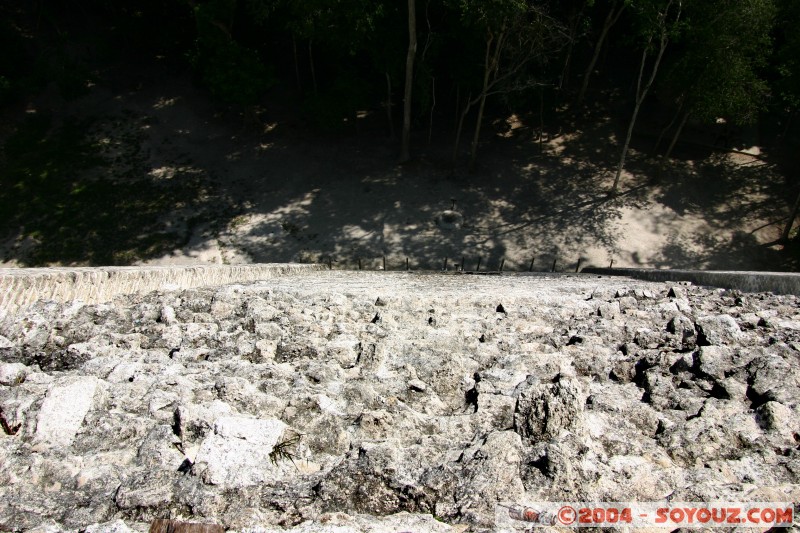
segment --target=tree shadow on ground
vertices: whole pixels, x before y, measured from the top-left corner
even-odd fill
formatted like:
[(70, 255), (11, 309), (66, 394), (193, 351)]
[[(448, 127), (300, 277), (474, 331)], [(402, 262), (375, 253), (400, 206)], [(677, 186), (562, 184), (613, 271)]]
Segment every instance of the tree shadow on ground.
[[(670, 243), (661, 250), (662, 256), (661, 260), (672, 268), (724, 270), (782, 270), (793, 271), (797, 269), (797, 264), (783, 252), (765, 247), (752, 234), (737, 232), (728, 239), (721, 239), (710, 234), (696, 234), (692, 235), (690, 244), (685, 240), (670, 239)], [(776, 264), (784, 265), (784, 269), (775, 269)], [(703, 251), (697, 253), (698, 248)], [(757, 253), (757, 257), (752, 256)], [(695, 246), (686, 246), (691, 244)]]
[[(527, 270), (534, 258), (534, 270), (550, 270), (555, 259), (557, 269), (572, 269), (586, 243), (612, 250), (617, 237), (608, 223), (618, 217), (617, 204), (633, 201), (634, 194), (610, 200), (595, 176), (596, 168), (581, 161), (568, 162), (551, 154), (538, 155), (534, 142), (488, 142), (482, 149), (480, 163), (475, 173), (452, 172), (441, 160), (416, 160), (406, 165), (390, 165), (390, 148), (383, 148), (383, 155), (364, 154), (357, 141), (340, 141), (335, 149), (311, 148), (314, 160), (325, 160), (325, 175), (304, 180), (298, 165), (285, 176), (289, 178), (284, 189), (298, 188), (294, 193), (274, 192), (290, 199), (276, 210), (270, 210), (270, 201), (258, 201), (254, 210), (239, 223), (239, 242), (254, 261), (304, 259), (351, 267), (361, 258), (363, 266), (380, 264), (387, 255), (388, 267), (403, 268), (407, 256), (412, 267), (441, 268), (446, 258), (451, 266), (466, 261), (468, 268), (476, 268), (480, 258), (483, 268), (497, 268), (502, 260), (506, 269)], [(285, 153), (273, 150), (263, 153), (263, 168), (286, 168)], [(464, 218), (460, 227), (446, 227), (441, 218), (443, 212), (454, 207)], [(335, 169), (352, 167), (351, 158), (358, 158), (360, 169), (344, 176)], [(447, 152), (445, 146), (428, 150), (436, 155)]]
[[(784, 193), (786, 187), (783, 173), (764, 156), (758, 158), (691, 144), (679, 147), (675, 155), (663, 168), (660, 160), (649, 155), (654, 140), (637, 132), (634, 136), (621, 186), (624, 193), (612, 201), (590, 204), (589, 210), (601, 210), (604, 214), (593, 213), (589, 220), (603, 225), (607, 235), (598, 239), (614, 248), (627, 237), (611, 227), (622, 211), (629, 218), (638, 216), (652, 226), (653, 233), (663, 233), (657, 248), (631, 253), (629, 262), (643, 266), (666, 267), (795, 270), (798, 265), (785, 254), (764, 244), (773, 240), (792, 199)], [(557, 147), (558, 159), (551, 166), (561, 164), (564, 172), (580, 175), (581, 166), (591, 180), (602, 176), (609, 185), (618, 160), (620, 148), (617, 141), (624, 133), (623, 125), (587, 109), (588, 124), (576, 121), (572, 131), (578, 135), (569, 136)], [(600, 189), (592, 192), (599, 200), (603, 195)], [(564, 202), (568, 209), (581, 206)], [(580, 179), (571, 182), (580, 186)], [(579, 228), (573, 221), (570, 227)]]
[[(15, 246), (4, 251), (4, 259), (15, 259), (24, 265), (63, 264), (123, 264), (168, 258), (175, 254), (197, 259), (197, 251), (218, 247), (244, 262), (329, 262), (333, 268), (380, 269), (401, 270), (405, 268), (456, 268), (496, 270), (502, 261), (506, 270), (542, 270), (573, 270), (578, 261), (656, 266), (747, 267), (759, 240), (738, 230), (737, 208), (747, 209), (754, 222), (770, 215), (768, 199), (781, 196), (771, 183), (756, 196), (759, 170), (709, 163), (678, 162), (658, 184), (652, 183), (658, 164), (635, 149), (631, 153), (621, 195), (607, 195), (618, 156), (619, 126), (598, 106), (564, 119), (561, 128), (540, 139), (534, 127), (523, 125), (510, 135), (502, 127), (485, 129), (475, 173), (453, 172), (449, 163), (450, 139), (443, 137), (414, 152), (427, 154), (402, 165), (396, 164), (396, 144), (384, 139), (382, 129), (365, 122), (342, 135), (309, 134), (307, 125), (275, 103), (261, 107), (255, 124), (245, 124), (234, 110), (216, 108), (187, 83), (152, 74), (137, 82), (137, 90), (117, 91), (99, 100), (97, 96), (49, 121), (37, 116), (5, 144), (0, 228)], [(703, 232), (669, 236), (656, 248), (622, 253), (631, 243), (622, 223), (656, 208), (669, 214), (670, 220), (653, 220), (654, 231), (668, 232), (681, 217), (695, 216), (708, 223)], [(447, 210), (456, 210), (462, 219), (456, 225), (442, 218)], [(88, 117), (87, 109), (96, 110), (92, 117), (70, 122), (62, 117)], [(766, 268), (773, 268), (779, 258), (765, 257)]]
[(141, 142), (130, 122), (136, 122), (136, 117), (118, 117), (115, 125), (109, 118), (69, 117), (62, 122), (55, 121), (47, 112), (28, 116), (5, 142), (3, 163), (0, 169), (0, 233), (8, 243), (4, 259), (13, 258), (26, 267), (54, 264), (123, 265), (158, 256), (186, 243), (194, 228), (208, 217), (213, 197), (215, 211), (221, 208), (220, 198), (200, 176), (187, 171), (165, 179), (149, 174), (140, 151)]
[(654, 199), (682, 216), (702, 217), (706, 224), (705, 231), (691, 237), (695, 250), (700, 249), (703, 253), (691, 252), (679, 242), (673, 242), (661, 252), (661, 260), (676, 267), (732, 268), (736, 269), (745, 268), (795, 270), (798, 266), (792, 258), (769, 245), (775, 242), (790, 207), (791, 198), (784, 194), (785, 188), (784, 178), (772, 164), (748, 156), (717, 153), (700, 162), (673, 161), (667, 175), (659, 183)]

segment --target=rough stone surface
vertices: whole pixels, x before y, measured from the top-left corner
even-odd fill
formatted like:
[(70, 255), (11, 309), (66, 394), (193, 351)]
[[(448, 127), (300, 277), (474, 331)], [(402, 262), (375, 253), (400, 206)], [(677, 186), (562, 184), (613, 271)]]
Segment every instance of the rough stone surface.
[(275, 447), (279, 442), (288, 425), (275, 418), (265, 419), (258, 419), (231, 416), (218, 419), (214, 424), (213, 432), (205, 437), (194, 462), (194, 470), (202, 478), (205, 483), (227, 487), (245, 487), (278, 480), (277, 471), (277, 457), (273, 460), (270, 455), (275, 451)]
[(99, 380), (93, 377), (80, 377), (65, 376), (54, 383), (49, 389), (42, 403), (37, 416), (37, 425), (34, 440), (38, 442), (38, 447), (68, 447), (80, 429), (87, 414), (93, 405), (94, 397), (99, 385)]
[(800, 500), (800, 310), (798, 297), (739, 293), (681, 285), (579, 276), (496, 276), (350, 272), (321, 272), (252, 283), (130, 295), (102, 304), (40, 302), (0, 318), (0, 406), (8, 424), (21, 427), (15, 435), (0, 434), (0, 531), (144, 532), (156, 517), (214, 523), (234, 531), (262, 532), (373, 531), (493, 531), (497, 502), (553, 501), (735, 501)]

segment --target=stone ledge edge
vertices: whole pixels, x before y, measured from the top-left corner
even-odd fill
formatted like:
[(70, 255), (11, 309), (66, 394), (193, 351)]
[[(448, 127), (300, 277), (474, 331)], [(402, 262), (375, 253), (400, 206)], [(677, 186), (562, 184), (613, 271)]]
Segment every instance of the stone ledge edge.
[(654, 282), (687, 281), (697, 285), (739, 290), (745, 292), (771, 292), (775, 294), (785, 294), (800, 295), (800, 274), (784, 272), (730, 271), (710, 271), (673, 269), (615, 268), (608, 268), (586, 267), (580, 271), (584, 274), (592, 274), (608, 276), (619, 276)]
[(325, 265), (313, 264), (268, 264), (160, 266), (11, 268), (0, 268), (0, 314), (15, 312), (41, 300), (63, 303), (78, 300), (88, 304), (105, 303), (120, 295), (146, 293), (156, 290), (171, 290), (252, 282), (276, 277), (308, 274), (326, 269)]

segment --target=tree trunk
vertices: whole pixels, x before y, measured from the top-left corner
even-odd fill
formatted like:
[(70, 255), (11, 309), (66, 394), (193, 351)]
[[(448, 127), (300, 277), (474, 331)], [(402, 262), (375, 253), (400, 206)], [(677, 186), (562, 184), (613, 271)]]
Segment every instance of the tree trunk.
[(559, 82), (559, 89), (562, 90), (567, 87), (575, 41), (577, 40), (578, 26), (586, 6), (585, 0), (576, 14), (573, 10), (573, 16), (571, 19), (569, 33), (569, 42), (563, 68)]
[(800, 193), (798, 196), (793, 207), (788, 220), (783, 230), (781, 239), (784, 243), (788, 242), (790, 233), (799, 210), (800, 210)]
[(432, 85), (432, 103), (430, 111), (429, 121), (428, 144), (430, 146), (432, 139), (433, 124), (434, 112), (436, 104), (436, 98), (435, 77), (431, 77)]
[(667, 132), (671, 129), (678, 120), (682, 113), (685, 101), (683, 95), (679, 100), (679, 106), (676, 112), (669, 123), (662, 129), (653, 148), (652, 156), (657, 157), (658, 155), (658, 151), (662, 141)]
[[(682, 118), (677, 127), (670, 143), (665, 153), (658, 156), (658, 167), (657, 167), (655, 180), (660, 182), (665, 168), (673, 150), (691, 114), (688, 109), (686, 112), (682, 114)], [(678, 116), (676, 116), (670, 125), (676, 120)]]
[(571, 64), (571, 58), (573, 50), (573, 45), (571, 40), (568, 48), (564, 64), (559, 82), (559, 89), (562, 90), (567, 87), (568, 79), (569, 72)]
[(229, 13), (228, 22), (227, 27), (231, 36), (233, 35), (235, 18), (236, 18), (237, 6), (238, 0), (232, 0), (232, 8)]
[(584, 75), (580, 91), (576, 100), (576, 104), (582, 103), (588, 88), (589, 81), (598, 59), (604, 43), (609, 31), (618, 20), (625, 6), (623, 2), (616, 12), (617, 3), (615, 0), (612, 5), (605, 20), (601, 33), (596, 43), (592, 57)]
[(459, 120), (460, 112), (460, 85), (456, 84), (456, 102), (454, 118), (454, 129), (457, 129)]
[(308, 49), (310, 66), (310, 70), (312, 78), (312, 82), (314, 93), (317, 94), (317, 82), (315, 72), (315, 68), (312, 50), (312, 46), (313, 40), (309, 38)]
[(387, 115), (390, 133), (390, 137), (393, 141), (395, 138), (395, 134), (393, 118), (392, 105), (392, 91), (391, 78), (389, 72), (386, 72), (385, 74), (387, 85), (387, 98), (386, 103)]
[(302, 92), (302, 88), (301, 84), (298, 57), (297, 50), (296, 39), (294, 35), (292, 35), (292, 40), (294, 63), (295, 73), (296, 77), (296, 81), (298, 92)]
[(781, 134), (781, 141), (785, 140), (789, 134), (793, 119), (795, 115), (794, 111), (787, 116), (786, 124)]
[[(660, 40), (659, 49), (651, 70), (650, 75), (644, 87), (642, 87), (642, 82), (648, 54), (648, 50), (651, 39), (643, 50), (636, 90), (636, 101), (633, 114), (629, 125), (619, 163), (611, 190), (611, 194), (616, 194), (623, 169), (632, 134), (640, 108), (654, 81), (662, 58), (669, 42), (669, 37), (666, 19), (672, 2), (670, 0), (661, 15)], [(681, 8), (679, 7), (676, 21), (680, 18)]]
[(493, 55), (491, 50), (494, 39), (490, 33), (487, 42), (487, 46), (485, 58), (483, 87), (480, 96), (478, 113), (470, 154), (469, 170), (473, 171), (477, 156), (477, 151), (485, 104), (488, 94), (490, 81), (496, 73), (499, 65), (500, 56), (504, 42), (504, 32), (502, 31), (498, 36)]
[(540, 96), (539, 101), (539, 133), (540, 131), (539, 140), (539, 153), (542, 154), (543, 153), (544, 125), (544, 100), (543, 95), (544, 91), (544, 87), (540, 87), (539, 96)]
[(618, 189), (618, 186), (625, 162), (627, 153), (632, 135), (632, 133), (641, 103), (637, 100), (634, 110), (627, 132), (620, 159), (611, 191), (612, 195), (616, 193)]
[(686, 111), (683, 116), (674, 134), (669, 146), (664, 155), (664, 161), (667, 161), (671, 156), (673, 150), (690, 116), (690, 112)]
[(410, 139), (411, 111), (413, 79), (414, 60), (417, 46), (416, 25), (415, 0), (408, 0), (408, 20), (409, 42), (406, 61), (406, 72), (404, 98), (404, 113), (400, 161), (405, 163), (410, 157)]
[(617, 192), (620, 179), (623, 170), (633, 131), (638, 114), (642, 104), (656, 75), (658, 66), (666, 46), (665, 42), (662, 39), (662, 45), (660, 48), (648, 82), (642, 91), (641, 84), (647, 57), (647, 48), (643, 51), (637, 87), (637, 95), (634, 109), (627, 132), (625, 141), (611, 191), (613, 194)]
[(455, 170), (458, 158), (458, 153), (461, 135), (463, 128), (464, 121), (472, 106), (471, 101), (471, 93), (469, 93), (464, 108), (459, 117), (457, 125), (452, 158), (452, 170)]
[(470, 172), (474, 169), (477, 157), (477, 150), (485, 104), (487, 96), (485, 90), (481, 95), (476, 123), (474, 134), (471, 146), (469, 166), (468, 168)]

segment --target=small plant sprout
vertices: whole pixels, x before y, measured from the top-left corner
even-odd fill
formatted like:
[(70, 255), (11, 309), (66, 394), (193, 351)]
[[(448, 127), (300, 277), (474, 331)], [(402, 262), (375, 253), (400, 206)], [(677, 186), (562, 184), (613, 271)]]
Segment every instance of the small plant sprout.
[(303, 435), (301, 434), (295, 434), (275, 444), (272, 451), (269, 454), (270, 460), (274, 466), (277, 466), (279, 460), (283, 459), (287, 459), (291, 461), (293, 465), (297, 468), (294, 460), (296, 456), (290, 450), (290, 448), (298, 443)]

